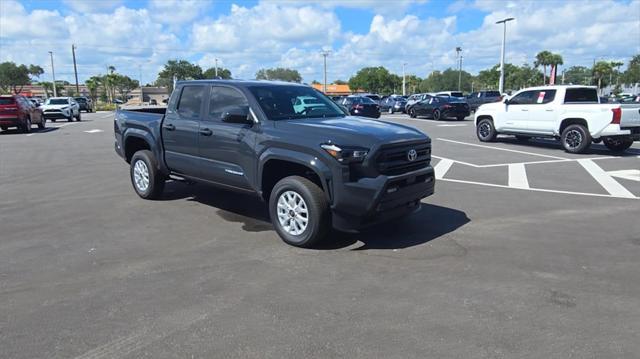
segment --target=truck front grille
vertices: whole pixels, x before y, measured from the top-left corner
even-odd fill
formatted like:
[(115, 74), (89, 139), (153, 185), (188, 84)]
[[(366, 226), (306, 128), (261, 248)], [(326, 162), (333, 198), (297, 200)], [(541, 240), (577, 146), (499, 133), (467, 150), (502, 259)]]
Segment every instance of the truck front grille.
[[(421, 142), (411, 142), (385, 146), (380, 149), (376, 158), (376, 162), (379, 173), (386, 175), (398, 175), (417, 170), (429, 166), (431, 155), (431, 142), (423, 141)], [(409, 154), (411, 150), (415, 150), (416, 154), (415, 159), (411, 160)]]

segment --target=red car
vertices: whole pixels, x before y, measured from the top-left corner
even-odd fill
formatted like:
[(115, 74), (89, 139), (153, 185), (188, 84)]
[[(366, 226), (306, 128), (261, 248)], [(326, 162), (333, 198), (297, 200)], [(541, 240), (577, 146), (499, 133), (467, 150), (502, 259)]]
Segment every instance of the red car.
[(37, 124), (39, 128), (43, 129), (46, 125), (46, 120), (43, 115), (42, 110), (25, 97), (18, 95), (10, 95), (6, 96), (0, 96), (0, 129), (6, 130), (10, 127), (15, 127), (26, 133), (31, 131), (32, 124)]

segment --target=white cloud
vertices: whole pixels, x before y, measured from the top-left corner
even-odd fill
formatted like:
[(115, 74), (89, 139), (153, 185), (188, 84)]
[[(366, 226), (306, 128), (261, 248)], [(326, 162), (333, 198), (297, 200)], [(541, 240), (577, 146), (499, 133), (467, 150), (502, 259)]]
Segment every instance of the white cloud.
[(202, 15), (211, 5), (210, 1), (198, 0), (151, 0), (149, 4), (149, 12), (153, 20), (159, 23), (174, 25), (174, 26), (187, 23)]
[(87, 0), (64, 0), (64, 2), (71, 11), (76, 12), (88, 13), (101, 12), (114, 9), (122, 4), (124, 0), (93, 0), (95, 1)]

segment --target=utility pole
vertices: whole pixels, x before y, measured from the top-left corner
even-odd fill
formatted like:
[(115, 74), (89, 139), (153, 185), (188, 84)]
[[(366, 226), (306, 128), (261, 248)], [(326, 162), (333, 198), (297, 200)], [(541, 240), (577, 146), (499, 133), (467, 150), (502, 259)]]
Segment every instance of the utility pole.
[(323, 70), (324, 75), (323, 80), (324, 78), (323, 85), (323, 91), (326, 95), (327, 89), (327, 56), (332, 52), (329, 50), (324, 50), (320, 52), (323, 57), (324, 63), (324, 72)]
[(462, 67), (461, 57), (460, 53), (462, 52), (462, 48), (460, 47), (456, 47), (456, 51), (458, 59), (459, 74), (458, 79), (458, 91), (460, 91), (461, 85), (461, 65)]
[(49, 51), (50, 56), (51, 60), (52, 75), (53, 81), (53, 91), (54, 97), (57, 97), (56, 82), (55, 78), (55, 74), (53, 58), (53, 52), (51, 51)]
[(406, 96), (406, 80), (405, 69), (405, 65), (407, 65), (407, 63), (403, 63), (402, 66), (402, 95), (405, 96)]
[(502, 94), (504, 90), (504, 67), (506, 39), (506, 23), (510, 21), (514, 20), (514, 18), (506, 18), (504, 19), (496, 22), (496, 24), (498, 24), (502, 23), (503, 25), (503, 36), (501, 50), (500, 74), (499, 88), (499, 92)]
[(218, 77), (218, 60), (219, 59), (215, 58), (215, 76), (217, 80)]
[(75, 52), (75, 44), (72, 44), (72, 53), (74, 68), (75, 79), (76, 89), (77, 96), (81, 96), (80, 95), (77, 70)]

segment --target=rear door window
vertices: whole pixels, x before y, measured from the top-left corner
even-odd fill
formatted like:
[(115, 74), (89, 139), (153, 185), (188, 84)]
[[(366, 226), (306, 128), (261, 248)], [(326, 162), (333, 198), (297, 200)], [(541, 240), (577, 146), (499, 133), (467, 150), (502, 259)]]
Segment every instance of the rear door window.
[(204, 86), (184, 86), (182, 90), (180, 98), (178, 102), (177, 109), (178, 114), (182, 117), (194, 119), (200, 117), (201, 110), (204, 96), (205, 88)]
[(536, 91), (533, 98), (535, 104), (546, 104), (551, 102), (555, 99), (556, 90), (546, 90), (542, 91)]
[(568, 88), (566, 91), (564, 103), (599, 103), (597, 91), (598, 90), (590, 88)]

